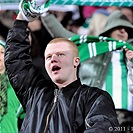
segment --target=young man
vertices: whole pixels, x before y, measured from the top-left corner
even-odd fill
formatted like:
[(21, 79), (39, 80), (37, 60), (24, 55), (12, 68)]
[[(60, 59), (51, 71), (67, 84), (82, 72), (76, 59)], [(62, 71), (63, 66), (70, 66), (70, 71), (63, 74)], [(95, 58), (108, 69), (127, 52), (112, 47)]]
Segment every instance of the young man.
[[(133, 57), (133, 51), (129, 50), (125, 50), (121, 49), (114, 51), (105, 53), (89, 59), (81, 63), (79, 70), (79, 76), (81, 80), (82, 83), (94, 86), (96, 86), (103, 89), (110, 93), (113, 99), (115, 104), (115, 108), (118, 109), (123, 110), (129, 114), (129, 118), (125, 117), (121, 118), (124, 120), (120, 121), (121, 125), (125, 120), (125, 118), (127, 123), (133, 122), (131, 113), (132, 115), (133, 108), (132, 99), (132, 95), (129, 91), (133, 84), (132, 82), (128, 82), (129, 78), (128, 73), (129, 71), (126, 69), (128, 68), (127, 61), (130, 62)], [(115, 11), (108, 17), (106, 25), (103, 30), (103, 31), (100, 35), (104, 36), (105, 37), (110, 37), (115, 39), (124, 41), (128, 41), (128, 39), (132, 38), (133, 25), (132, 25), (123, 13), (119, 11)], [(74, 36), (75, 34), (63, 28), (62, 26), (56, 19), (52, 14), (49, 14), (44, 17), (43, 16), (41, 17), (42, 21), (48, 30), (49, 30), (53, 37), (61, 37), (68, 38)], [(129, 63), (130, 65), (130, 70), (131, 72), (133, 71), (131, 65), (133, 64)], [(132, 73), (131, 74), (130, 72), (131, 79), (132, 77)], [(128, 121), (130, 118), (130, 122)]]
[(7, 72), (12, 85), (17, 95), (26, 111), (26, 113), (24, 121), (20, 131), (22, 133), (64, 133), (99, 132), (97, 133), (111, 132), (109, 131), (115, 132), (114, 127), (118, 127), (118, 123), (113, 102), (109, 94), (106, 92), (97, 88), (84, 85), (81, 84), (80, 79), (77, 78), (77, 68), (79, 64), (80, 60), (78, 56), (78, 50), (75, 44), (67, 39), (62, 38), (58, 38), (51, 41), (47, 46), (45, 52), (45, 66), (48, 73), (51, 79), (50, 81), (45, 79), (42, 75), (40, 75), (35, 67), (32, 63), (31, 58), (29, 54), (30, 45), (29, 45), (27, 28), (28, 22), (23, 19), (21, 13), (19, 13), (12, 29), (8, 32), (5, 60)]

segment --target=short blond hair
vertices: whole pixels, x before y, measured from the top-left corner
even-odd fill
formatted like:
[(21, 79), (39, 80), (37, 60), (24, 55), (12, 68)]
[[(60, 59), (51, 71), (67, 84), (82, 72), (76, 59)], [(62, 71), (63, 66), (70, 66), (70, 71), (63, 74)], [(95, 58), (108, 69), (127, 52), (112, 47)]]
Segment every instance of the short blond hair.
[(48, 45), (51, 44), (61, 42), (66, 42), (68, 45), (69, 43), (69, 45), (72, 49), (75, 55), (75, 56), (79, 56), (78, 48), (76, 44), (73, 42), (65, 38), (54, 38), (56, 39), (52, 39), (48, 44)]

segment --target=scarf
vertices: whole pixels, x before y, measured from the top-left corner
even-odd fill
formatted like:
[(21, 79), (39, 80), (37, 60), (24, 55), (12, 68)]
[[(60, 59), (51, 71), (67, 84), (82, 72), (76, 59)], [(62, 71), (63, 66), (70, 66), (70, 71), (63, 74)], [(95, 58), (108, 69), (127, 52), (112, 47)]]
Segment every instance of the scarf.
[(123, 48), (127, 48), (131, 50), (133, 50), (133, 46), (132, 46), (128, 43), (124, 41), (118, 40), (114, 40), (116, 39), (100, 36), (99, 37), (95, 36), (79, 35), (75, 35), (73, 36), (72, 37), (68, 39), (72, 41), (78, 46), (79, 54), (79, 56), (81, 60), (81, 62), (82, 62), (88, 59), (89, 58), (91, 58), (104, 53), (112, 51), (118, 49)]
[(2, 74), (0, 74), (0, 121), (1, 121), (3, 117), (7, 112), (7, 93), (8, 83), (8, 79), (6, 73)]

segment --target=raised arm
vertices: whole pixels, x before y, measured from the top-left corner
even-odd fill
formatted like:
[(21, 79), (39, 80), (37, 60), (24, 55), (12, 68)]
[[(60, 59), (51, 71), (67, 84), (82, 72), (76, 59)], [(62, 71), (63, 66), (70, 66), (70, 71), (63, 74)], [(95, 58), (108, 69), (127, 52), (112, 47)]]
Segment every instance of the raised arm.
[(45, 16), (42, 15), (41, 18), (43, 24), (53, 38), (60, 37), (67, 38), (71, 37), (76, 33), (73, 33), (63, 27), (62, 25), (56, 18), (53, 14), (49, 14), (49, 13)]
[(27, 100), (30, 98), (32, 91), (33, 93), (32, 86), (34, 86), (40, 80), (38, 79), (37, 81), (38, 74), (35, 67), (34, 67), (32, 63), (32, 59), (29, 53), (30, 49), (30, 46), (28, 37), (29, 35), (27, 30), (28, 22), (24, 20), (23, 19), (21, 15), (22, 14), (19, 14), (14, 24), (12, 29), (10, 29), (7, 38), (6, 43), (5, 62), (7, 73), (11, 83), (19, 99), (23, 105), (26, 104)]

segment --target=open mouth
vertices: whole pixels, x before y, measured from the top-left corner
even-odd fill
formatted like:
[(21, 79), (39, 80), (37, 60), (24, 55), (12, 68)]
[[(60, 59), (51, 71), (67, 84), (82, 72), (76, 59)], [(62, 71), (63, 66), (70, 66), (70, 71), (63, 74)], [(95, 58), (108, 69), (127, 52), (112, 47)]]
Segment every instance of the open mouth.
[(52, 71), (57, 71), (61, 69), (59, 66), (53, 66), (52, 69)]

